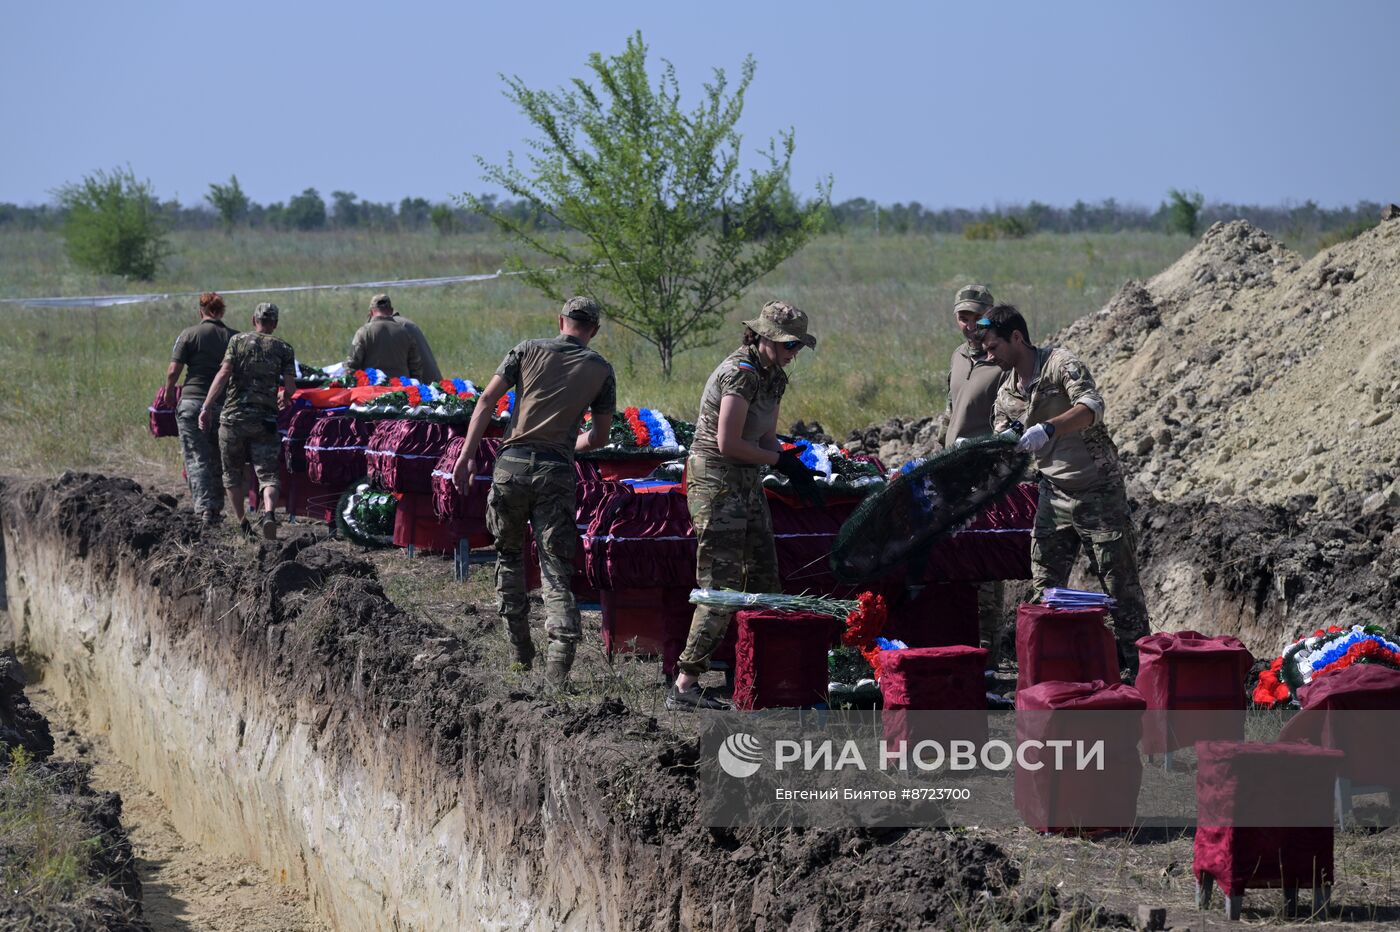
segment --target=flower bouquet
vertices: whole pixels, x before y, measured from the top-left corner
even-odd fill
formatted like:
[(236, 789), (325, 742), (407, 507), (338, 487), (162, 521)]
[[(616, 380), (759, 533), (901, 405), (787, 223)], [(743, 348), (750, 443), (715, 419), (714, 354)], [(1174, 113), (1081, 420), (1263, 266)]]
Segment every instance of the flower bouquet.
[(382, 370), (372, 368), (362, 370), (350, 369), (345, 371), (343, 375), (331, 381), (332, 387), (349, 388), (381, 386), (388, 384), (389, 378)]
[[(814, 477), (819, 486), (831, 494), (860, 497), (885, 485), (885, 477), (875, 464), (865, 460), (857, 460), (837, 445), (818, 443), (805, 439), (779, 437), (783, 449), (794, 451), (805, 465), (815, 473)], [(763, 478), (764, 485), (780, 492), (791, 491), (791, 482), (777, 471), (771, 471)]]
[[(656, 409), (632, 406), (614, 414), (607, 445), (581, 457), (599, 459), (681, 457), (685, 455), (694, 436), (694, 425), (669, 417)], [(591, 412), (586, 414), (580, 431), (591, 429)]]
[(345, 538), (360, 545), (373, 548), (384, 548), (393, 546), (393, 537), (397, 499), (393, 494), (375, 489), (366, 478), (350, 485), (339, 501), (335, 514), (336, 527)]
[(1295, 641), (1260, 674), (1252, 698), (1257, 705), (1267, 708), (1283, 705), (1298, 705), (1298, 689), (1319, 678), (1358, 663), (1372, 663), (1400, 669), (1400, 646), (1385, 637), (1383, 629), (1377, 626), (1354, 625), (1350, 627), (1332, 626)]

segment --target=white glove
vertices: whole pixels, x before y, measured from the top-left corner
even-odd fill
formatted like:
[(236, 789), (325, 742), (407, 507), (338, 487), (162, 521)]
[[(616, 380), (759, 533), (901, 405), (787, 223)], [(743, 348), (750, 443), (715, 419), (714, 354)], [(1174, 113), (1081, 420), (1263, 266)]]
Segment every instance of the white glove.
[(966, 437), (960, 437), (953, 443), (953, 448), (956, 449), (966, 445), (970, 443), (970, 439)]
[(1053, 427), (1049, 428), (1044, 424), (1036, 424), (1024, 432), (1017, 444), (1017, 450), (1021, 452), (1029, 452), (1034, 453), (1039, 451), (1049, 443), (1053, 434)]

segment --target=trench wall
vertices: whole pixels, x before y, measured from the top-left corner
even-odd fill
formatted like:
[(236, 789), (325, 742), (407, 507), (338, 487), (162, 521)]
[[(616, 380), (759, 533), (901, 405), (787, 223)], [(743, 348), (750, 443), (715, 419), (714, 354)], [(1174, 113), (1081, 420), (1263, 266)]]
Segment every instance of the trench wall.
[[(535, 721), (540, 712), (523, 698), (497, 695), (475, 701), (461, 672), (470, 660), (459, 643), (398, 616), (372, 579), (343, 575), (311, 558), (316, 548), (288, 555), (267, 544), (245, 574), (200, 556), (197, 530), (181, 531), (177, 511), (139, 502), (95, 512), (92, 522), (74, 513), (81, 489), (2, 490), (5, 588), (15, 638), (57, 696), (80, 712), (167, 805), (180, 832), (208, 849), (238, 854), (263, 866), (282, 882), (306, 888), (316, 910), (341, 929), (598, 928), (674, 927), (688, 911), (686, 886), (665, 847), (638, 842), (619, 812), (618, 786), (594, 751)], [(708, 914), (732, 904), (708, 902)]]

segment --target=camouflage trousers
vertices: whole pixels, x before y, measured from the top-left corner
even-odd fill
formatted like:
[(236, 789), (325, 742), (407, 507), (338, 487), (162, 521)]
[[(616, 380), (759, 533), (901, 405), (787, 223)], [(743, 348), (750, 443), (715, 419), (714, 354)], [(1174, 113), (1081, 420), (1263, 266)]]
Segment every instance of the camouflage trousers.
[(488, 498), (487, 528), (495, 539), (497, 558), (495, 578), (499, 613), (506, 623), (508, 635), (519, 655), (533, 656), (524, 555), (527, 523), (533, 532), (539, 555), (548, 640), (546, 660), (572, 665), (582, 625), (571, 587), (577, 538), (576, 515), (576, 477), (570, 462), (533, 459), (528, 451), (506, 451), (497, 459)]
[[(756, 466), (731, 466), (693, 455), (687, 462), (687, 502), (697, 539), (697, 583), (700, 588), (721, 588), (752, 592), (779, 592), (780, 585), (771, 517), (761, 482), (761, 469)], [(679, 658), (678, 669), (695, 676), (709, 669), (711, 656), (723, 638), (733, 617), (732, 613), (704, 605), (696, 606), (684, 651)]]
[(223, 470), (218, 438), (218, 421), (222, 406), (211, 406), (211, 426), (209, 430), (201, 430), (198, 424), (203, 398), (182, 398), (177, 409), (177, 422), (187, 480), (195, 510), (202, 514), (223, 512)]
[(991, 581), (978, 584), (978, 610), (980, 638), (980, 646), (988, 651), (986, 662), (987, 669), (994, 669), (999, 665), (1001, 640), (1004, 618), (1004, 583), (1000, 581)]
[(260, 489), (272, 488), (275, 497), (279, 489), (278, 460), (281, 444), (274, 417), (267, 420), (242, 420), (220, 423), (219, 442), (222, 461), (225, 465), (223, 482), (227, 489), (241, 489), (245, 487), (246, 465), (251, 460)]
[(1073, 493), (1065, 492), (1042, 478), (1032, 541), (1032, 577), (1037, 600), (1047, 588), (1066, 586), (1082, 544), (1087, 551), (1091, 569), (1104, 591), (1118, 602), (1112, 614), (1121, 659), (1136, 664), (1135, 640), (1150, 633), (1150, 623), (1136, 563), (1136, 540), (1121, 479), (1115, 479), (1096, 488)]

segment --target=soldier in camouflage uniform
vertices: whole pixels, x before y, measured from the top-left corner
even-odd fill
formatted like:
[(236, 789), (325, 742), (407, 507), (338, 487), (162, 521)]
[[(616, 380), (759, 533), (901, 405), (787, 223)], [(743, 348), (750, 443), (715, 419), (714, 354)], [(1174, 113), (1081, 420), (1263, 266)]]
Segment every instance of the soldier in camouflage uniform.
[(1135, 672), (1137, 665), (1136, 639), (1151, 633), (1144, 595), (1138, 579), (1135, 533), (1129, 513), (1122, 471), (1116, 448), (1103, 423), (1104, 403), (1087, 368), (1065, 348), (1039, 348), (1030, 343), (1025, 320), (1013, 306), (999, 304), (982, 317), (984, 350), (1007, 374), (1000, 387), (993, 409), (994, 429), (999, 432), (1019, 422), (1024, 429), (1018, 448), (1031, 454), (1040, 475), (1040, 496), (1032, 537), (1033, 579), (1037, 600), (1047, 588), (1065, 586), (1082, 545), (1088, 552), (1091, 567), (1104, 589), (1118, 603), (1112, 612), (1121, 665)]
[[(533, 532), (539, 553), (547, 629), (546, 683), (555, 690), (565, 687), (581, 635), (581, 621), (571, 588), (577, 542), (575, 454), (606, 446), (616, 404), (615, 376), (609, 363), (587, 345), (599, 330), (600, 308), (592, 298), (574, 296), (562, 307), (557, 338), (525, 340), (509, 352), (478, 399), (462, 450), (453, 471), (454, 484), (465, 493), (478, 471), (476, 454), (500, 398), (513, 388), (516, 392), (510, 427), (496, 459), (488, 501), (487, 526), (495, 538), (497, 554), (496, 579), (499, 612), (506, 624), (515, 663), (529, 670), (536, 652), (530, 633), (524, 555), (527, 524)], [(593, 413), (590, 431), (580, 434), (584, 411)]]
[[(721, 588), (755, 592), (778, 592), (780, 585), (771, 518), (762, 485), (764, 466), (783, 472), (800, 492), (813, 486), (812, 473), (792, 451), (783, 451), (777, 437), (779, 406), (788, 381), (784, 371), (803, 347), (816, 347), (816, 338), (808, 332), (808, 315), (784, 301), (767, 303), (757, 318), (747, 322), (743, 345), (724, 359), (708, 378), (701, 400), (695, 436), (686, 468), (687, 500), (697, 540), (697, 582), (701, 588)], [(685, 648), (679, 659), (677, 679), (666, 700), (669, 709), (724, 708), (723, 702), (702, 692), (697, 684), (732, 620), (732, 613), (700, 604), (695, 610)]]
[[(217, 433), (212, 424), (207, 430), (199, 427), (199, 414), (211, 384), (221, 364), (230, 338), (236, 333), (223, 323), (225, 304), (221, 296), (213, 292), (200, 294), (199, 305), (200, 322), (183, 330), (175, 340), (160, 403), (166, 406), (173, 399), (176, 384), (183, 368), (186, 375), (177, 410), (177, 420), (186, 474), (196, 511), (203, 515), (206, 524), (214, 525), (222, 521), (223, 481)], [(216, 405), (212, 413), (217, 417), (219, 412)]]
[[(983, 437), (992, 434), (992, 410), (1003, 372), (987, 356), (980, 343), (981, 328), (976, 323), (995, 303), (989, 288), (981, 284), (969, 284), (957, 291), (953, 310), (956, 324), (964, 339), (952, 353), (949, 370), (946, 413), (947, 423), (941, 442), (945, 448), (955, 445), (961, 440)], [(987, 650), (987, 668), (994, 671), (999, 665), (1004, 605), (1004, 584), (1000, 581), (989, 581), (978, 584), (978, 607), (981, 647)]]
[(213, 413), (227, 385), (229, 396), (220, 416), (219, 440), (224, 470), (224, 482), (236, 518), (245, 534), (251, 531), (245, 513), (245, 463), (251, 459), (261, 491), (263, 507), (260, 519), (264, 538), (276, 539), (275, 510), (279, 487), (278, 464), (280, 441), (277, 426), (279, 384), (282, 390), (280, 406), (290, 405), (295, 389), (295, 358), (292, 346), (272, 334), (278, 325), (279, 309), (274, 303), (258, 304), (253, 315), (254, 332), (240, 333), (229, 341), (224, 359), (199, 415), (201, 428), (213, 423)]

